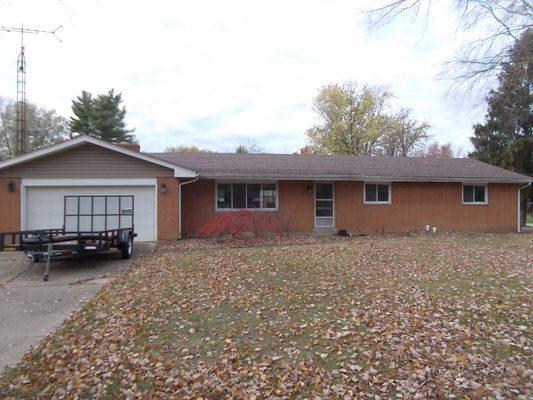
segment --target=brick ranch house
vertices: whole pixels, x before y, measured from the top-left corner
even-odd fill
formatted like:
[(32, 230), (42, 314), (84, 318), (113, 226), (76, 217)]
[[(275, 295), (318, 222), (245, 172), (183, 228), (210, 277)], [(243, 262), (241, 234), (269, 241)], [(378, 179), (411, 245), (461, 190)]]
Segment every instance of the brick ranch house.
[[(217, 214), (244, 209), (274, 214), (284, 231), (299, 233), (329, 233), (343, 229), (349, 232), (392, 232), (424, 230), (427, 224), (442, 231), (519, 231), (519, 189), (531, 183), (532, 178), (471, 159), (446, 159), (256, 154), (182, 153), (141, 153), (137, 145), (123, 146), (86, 136), (79, 137), (14, 158), (0, 162), (0, 232), (5, 231), (60, 228), (70, 224), (67, 196), (122, 196), (133, 198), (134, 204), (121, 205), (122, 218), (133, 218), (138, 240), (147, 241), (194, 236), (199, 229)], [(83, 225), (83, 208), (91, 206), (78, 203), (78, 224)]]

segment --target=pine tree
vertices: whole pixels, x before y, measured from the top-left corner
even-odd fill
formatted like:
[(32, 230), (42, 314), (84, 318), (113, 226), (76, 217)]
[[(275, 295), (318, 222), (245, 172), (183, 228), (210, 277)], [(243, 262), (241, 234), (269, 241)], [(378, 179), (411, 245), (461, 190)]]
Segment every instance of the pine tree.
[[(533, 101), (532, 89), (533, 75), (533, 30), (526, 30), (510, 50), (510, 63), (505, 66), (499, 76), (499, 85), (498, 89), (491, 91), (487, 97), (488, 109), (484, 123), (475, 125), (474, 130), (474, 136), (470, 138), (475, 150), (469, 156), (488, 163), (513, 170), (528, 175), (533, 175), (533, 115), (532, 111)], [(529, 189), (522, 197), (522, 209), (525, 210), (528, 195), (531, 200), (533, 196), (533, 190)], [(525, 211), (521, 215), (525, 217)]]
[(114, 94), (114, 90), (112, 89), (105, 95), (98, 95), (94, 102), (93, 111), (93, 119), (95, 131), (100, 138), (105, 140), (119, 142), (132, 142), (135, 136), (131, 135), (132, 130), (127, 130), (125, 120), (126, 111), (125, 107), (121, 107), (122, 98), (121, 94)]
[(70, 119), (70, 128), (72, 132), (80, 133), (89, 135), (113, 142), (133, 142), (135, 137), (130, 133), (134, 131), (127, 129), (125, 120), (126, 112), (125, 107), (121, 107), (122, 99), (121, 94), (115, 94), (113, 89), (106, 94), (101, 94), (94, 98), (90, 93), (83, 91), (81, 96), (79, 96), (73, 101), (72, 108), (74, 117)]
[(72, 101), (72, 110), (74, 117), (69, 118), (69, 127), (72, 132), (90, 135), (94, 135), (94, 128), (92, 123), (93, 107), (94, 101), (91, 93), (82, 90), (82, 94)]

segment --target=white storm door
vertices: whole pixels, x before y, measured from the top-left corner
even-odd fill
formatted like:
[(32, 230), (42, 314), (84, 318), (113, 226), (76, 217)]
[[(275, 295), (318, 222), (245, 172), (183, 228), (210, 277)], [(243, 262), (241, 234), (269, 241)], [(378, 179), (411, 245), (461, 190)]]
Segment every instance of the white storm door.
[(320, 228), (333, 227), (335, 226), (334, 213), (334, 187), (333, 183), (315, 183), (315, 227)]

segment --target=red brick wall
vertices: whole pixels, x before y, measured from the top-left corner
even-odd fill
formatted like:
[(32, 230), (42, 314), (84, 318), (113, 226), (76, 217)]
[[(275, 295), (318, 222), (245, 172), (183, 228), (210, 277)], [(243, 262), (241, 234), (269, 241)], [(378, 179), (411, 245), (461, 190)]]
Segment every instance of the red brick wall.
[[(278, 211), (272, 213), (277, 216), (281, 227), (284, 231), (297, 232), (312, 232), (314, 225), (314, 211), (313, 194), (307, 195), (307, 187), (313, 187), (313, 182), (299, 181), (280, 181), (278, 184), (279, 195), (278, 193), (279, 203)], [(210, 221), (216, 213), (215, 208), (215, 180), (201, 180), (199, 181), (182, 187), (182, 205), (183, 209), (182, 220), (182, 228), (184, 236), (194, 236), (199, 229)]]
[(335, 182), (336, 202), (336, 224), (338, 229), (346, 229), (353, 232), (371, 232), (380, 231), (391, 232), (423, 230), (426, 225), (436, 226), (438, 230), (449, 231), (455, 230), (464, 231), (515, 231), (517, 227), (517, 185), (507, 184), (488, 184), (488, 191), (489, 205), (462, 205), (462, 185), (458, 183), (392, 183), (392, 205), (369, 205), (363, 203), (363, 182)]
[[(20, 178), (0, 178), (0, 232), (12, 231), (16, 231), (20, 229)], [(11, 193), (8, 189), (8, 182), (12, 180), (15, 184), (15, 191)]]
[[(279, 197), (279, 209), (278, 214), (281, 222), (282, 230), (289, 232), (312, 232), (314, 228), (314, 182), (310, 181), (281, 181), (278, 183)], [(308, 187), (311, 190), (311, 194), (308, 194)]]
[(192, 236), (215, 215), (215, 188), (214, 181), (210, 180), (200, 180), (196, 182), (182, 186), (182, 234), (185, 236)]
[[(168, 240), (177, 239), (179, 236), (179, 219), (178, 188), (179, 182), (177, 179), (168, 177), (158, 177), (157, 180), (157, 224), (158, 240)], [(159, 189), (163, 183), (167, 185), (167, 191), (163, 194)]]
[[(351, 181), (335, 182), (335, 201), (336, 229), (345, 229), (351, 232), (395, 232), (421, 230), (427, 225), (436, 226), (438, 230), (449, 231), (453, 230), (472, 231), (515, 231), (517, 222), (517, 185), (505, 184), (489, 184), (488, 189), (489, 205), (463, 205), (461, 198), (461, 183), (392, 183), (392, 205), (367, 205), (363, 203), (363, 183)], [(313, 187), (313, 181), (280, 181), (278, 185), (279, 193), (279, 210), (275, 212), (284, 231), (297, 232), (314, 232), (314, 196), (307, 194), (307, 187)], [(215, 215), (215, 182), (211, 180), (203, 180), (183, 187), (182, 195), (183, 213), (182, 227), (184, 235), (192, 236)]]

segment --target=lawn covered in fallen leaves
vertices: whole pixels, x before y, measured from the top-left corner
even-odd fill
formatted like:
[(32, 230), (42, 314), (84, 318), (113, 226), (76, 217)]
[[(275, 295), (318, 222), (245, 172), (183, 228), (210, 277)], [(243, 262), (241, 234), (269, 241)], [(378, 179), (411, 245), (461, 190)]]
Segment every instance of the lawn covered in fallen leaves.
[(249, 242), (256, 247), (244, 247), (246, 240), (233, 249), (231, 244), (191, 241), (164, 245), (156, 252), (134, 262), (124, 274), (115, 278), (54, 334), (26, 354), (22, 363), (2, 377), (1, 387), (7, 397), (134, 398), (340, 398), (532, 398), (531, 346), (533, 235), (503, 234), (499, 235), (449, 235), (381, 236), (338, 239), (288, 239), (266, 242), (274, 246), (259, 246), (259, 240)]

